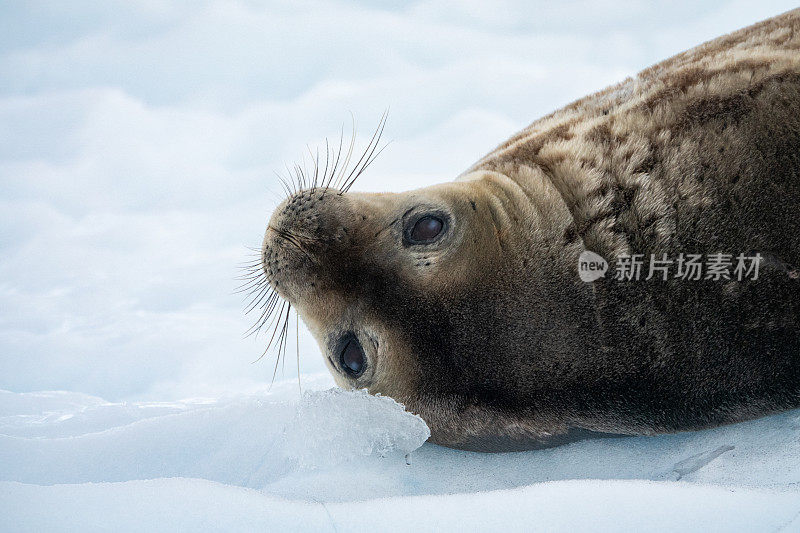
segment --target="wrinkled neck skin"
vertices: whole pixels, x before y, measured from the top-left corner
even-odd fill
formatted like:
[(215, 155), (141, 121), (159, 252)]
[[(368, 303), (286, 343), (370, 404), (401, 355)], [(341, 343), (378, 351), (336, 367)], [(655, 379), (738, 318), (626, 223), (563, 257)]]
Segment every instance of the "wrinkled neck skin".
[[(476, 273), (450, 297), (452, 301), (442, 315), (450, 311), (448, 342), (426, 375), (419, 400), (409, 402), (432, 425), (434, 442), (466, 449), (500, 451), (549, 447), (593, 435), (595, 430), (613, 429), (613, 422), (606, 427), (582, 415), (588, 406), (581, 401), (593, 387), (584, 377), (591, 372), (583, 355), (600, 351), (600, 339), (591, 284), (582, 283), (577, 275), (578, 256), (584, 249), (566, 199), (543, 170), (535, 166), (513, 164), (493, 170), (474, 170), (457, 179), (471, 193), (478, 193), (476, 214), (482, 226), (491, 230), (492, 235), (463, 252), (477, 268), (485, 262), (484, 272)], [(443, 374), (432, 380), (431, 373)]]

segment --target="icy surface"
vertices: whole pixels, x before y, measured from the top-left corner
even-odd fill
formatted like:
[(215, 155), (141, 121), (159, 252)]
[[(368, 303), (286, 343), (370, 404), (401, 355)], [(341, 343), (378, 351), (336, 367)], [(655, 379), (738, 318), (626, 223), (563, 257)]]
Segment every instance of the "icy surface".
[(289, 500), (267, 493), (201, 480), (172, 478), (107, 484), (40, 486), (0, 482), (0, 529), (35, 532), (61, 530), (94, 531), (293, 531), (455, 531), (546, 531), (550, 532), (601, 531), (687, 531), (718, 532), (797, 531), (800, 526), (798, 493), (673, 483), (667, 484), (644, 481), (559, 481), (506, 490), (437, 496), (411, 496), (373, 499), (351, 503)]
[(300, 391), (285, 383), (270, 391), (222, 398), (164, 402), (111, 403), (92, 396), (62, 392), (25, 393), (0, 392), (0, 530), (100, 529), (147, 530), (201, 529), (244, 530), (283, 529), (355, 531), (376, 520), (386, 529), (430, 530), (501, 527), (525, 530), (530, 524), (545, 530), (644, 528), (651, 530), (800, 530), (800, 411), (792, 411), (740, 424), (705, 431), (666, 436), (589, 440), (547, 450), (506, 454), (480, 454), (446, 449), (424, 442), (430, 433), (423, 421), (392, 400), (338, 389)]
[[(21, 414), (7, 414), (0, 419), (0, 479), (42, 484), (117, 481), (163, 477), (194, 477), (247, 487), (258, 488), (297, 471), (335, 468), (339, 463), (376, 457), (405, 464), (403, 457), (420, 446), (429, 437), (429, 431), (422, 419), (405, 411), (401, 405), (388, 398), (371, 396), (362, 391), (329, 390), (305, 392), (299, 400), (284, 400), (265, 394), (211, 401), (207, 400), (164, 403), (108, 403), (96, 398), (61, 393), (59, 405), (52, 394), (0, 395), (9, 405), (3, 406), (6, 413), (15, 409)], [(42, 407), (38, 413), (31, 413), (37, 405)]]

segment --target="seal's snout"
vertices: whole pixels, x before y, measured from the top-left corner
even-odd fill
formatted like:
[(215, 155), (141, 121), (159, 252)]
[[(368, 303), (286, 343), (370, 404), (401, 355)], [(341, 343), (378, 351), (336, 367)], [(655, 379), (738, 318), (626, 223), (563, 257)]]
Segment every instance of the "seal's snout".
[(341, 220), (346, 208), (344, 198), (334, 189), (321, 189), (317, 188), (299, 191), (287, 199), (276, 209), (271, 218), (264, 238), (263, 251), (264, 270), (271, 285), (284, 297), (291, 300), (301, 285), (314, 286), (313, 274), (314, 269), (325, 263), (325, 259), (332, 249), (346, 238), (347, 231)]
[(299, 191), (282, 203), (272, 216), (269, 226), (276, 230), (315, 239), (324, 239), (330, 231), (335, 222), (331, 206), (334, 201), (333, 198), (339, 196), (337, 192), (311, 189)]

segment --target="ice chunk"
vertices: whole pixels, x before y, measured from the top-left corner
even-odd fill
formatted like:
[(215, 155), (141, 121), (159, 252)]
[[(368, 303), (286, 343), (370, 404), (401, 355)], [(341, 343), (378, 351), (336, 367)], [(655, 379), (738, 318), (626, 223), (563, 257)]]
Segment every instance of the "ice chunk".
[(431, 434), (422, 418), (410, 414), (399, 404), (390, 398), (370, 395), (365, 391), (345, 391), (341, 389), (331, 389), (326, 391), (305, 393), (294, 424), (287, 430), (287, 443), (291, 449), (296, 451), (296, 456), (302, 468), (309, 468), (337, 464), (356, 457), (376, 454), (382, 457), (393, 451), (405, 455), (421, 446)]
[[(406, 412), (401, 405), (390, 399), (371, 396), (362, 391), (333, 390), (306, 392), (299, 401), (280, 400), (264, 395), (208, 402), (171, 403), (160, 407), (148, 404), (96, 404), (77, 408), (75, 416), (60, 410), (48, 420), (28, 420), (29, 424), (36, 425), (37, 438), (27, 437), (20, 427), (0, 417), (0, 479), (42, 484), (117, 481), (163, 477), (194, 477), (243, 486), (260, 486), (296, 469), (329, 468), (356, 457), (378, 457), (394, 453), (398, 462), (404, 463), (403, 456), (421, 445), (429, 435), (429, 429), (419, 417)], [(92, 432), (64, 437), (62, 425), (81, 416), (84, 420), (83, 427), (92, 428)], [(96, 430), (101, 422), (109, 424), (108, 429)]]

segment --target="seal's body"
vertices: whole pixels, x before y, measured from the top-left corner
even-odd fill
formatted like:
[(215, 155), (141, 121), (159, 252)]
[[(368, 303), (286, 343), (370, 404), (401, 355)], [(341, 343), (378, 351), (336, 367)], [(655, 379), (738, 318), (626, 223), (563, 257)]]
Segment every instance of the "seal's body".
[[(549, 446), (592, 433), (647, 434), (704, 428), (800, 405), (800, 9), (696, 47), (537, 121), (486, 156), (454, 182), (400, 194), (344, 194), (322, 187), (303, 190), (276, 209), (264, 242), (264, 270), (272, 287), (295, 306), (318, 340), (338, 383), (392, 396), (428, 421), (434, 442), (470, 449), (495, 450)], [(731, 261), (727, 273), (690, 280), (677, 274), (691, 254)], [(588, 249), (612, 264), (605, 277), (586, 283), (578, 277), (578, 257)], [(630, 257), (642, 257), (640, 279), (615, 279), (614, 268)], [(738, 256), (761, 257), (757, 276), (734, 275)], [(646, 279), (651, 257), (671, 265), (672, 271)]]

